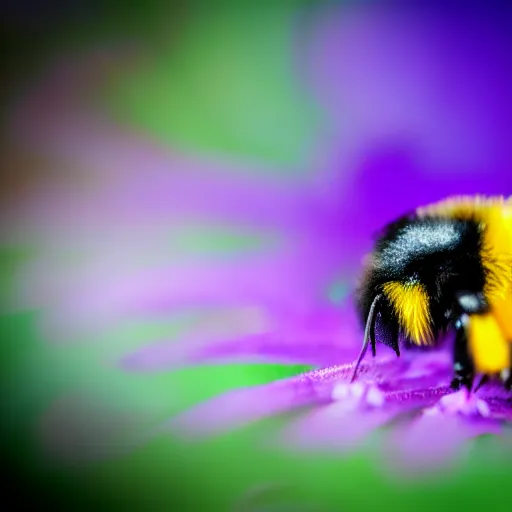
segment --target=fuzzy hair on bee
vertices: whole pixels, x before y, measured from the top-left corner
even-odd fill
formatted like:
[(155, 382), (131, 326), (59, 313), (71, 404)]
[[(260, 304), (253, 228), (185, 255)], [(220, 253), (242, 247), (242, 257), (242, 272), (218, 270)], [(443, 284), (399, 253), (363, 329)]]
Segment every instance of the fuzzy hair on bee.
[(463, 386), (471, 390), (476, 376), (481, 376), (483, 382), (491, 378), (499, 378), (509, 390), (512, 382), (512, 197), (461, 196), (450, 198), (416, 209), (384, 227), (379, 235), (372, 252), (367, 258), (357, 295), (357, 308), (365, 330), (362, 350), (355, 366), (353, 380), (369, 345), (376, 356), (376, 340), (389, 346), (400, 356), (400, 341), (405, 340), (406, 344), (426, 347), (434, 346), (449, 329), (454, 332), (453, 362), (454, 374), (452, 386), (455, 390)]

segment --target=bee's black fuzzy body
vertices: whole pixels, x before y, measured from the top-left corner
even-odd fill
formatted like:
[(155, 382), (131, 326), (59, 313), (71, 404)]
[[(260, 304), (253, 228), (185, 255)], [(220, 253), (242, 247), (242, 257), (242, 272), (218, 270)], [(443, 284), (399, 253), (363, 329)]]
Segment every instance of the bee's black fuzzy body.
[[(510, 384), (511, 357), (503, 355), (512, 341), (512, 316), (507, 324), (506, 318), (508, 309), (512, 312), (512, 224), (507, 215), (512, 209), (510, 202), (500, 198), (465, 197), (447, 200), (410, 213), (387, 225), (379, 235), (365, 268), (357, 296), (357, 307), (363, 324), (375, 355), (376, 340), (389, 346), (400, 356), (400, 339), (407, 345), (433, 346), (448, 328), (455, 332), (453, 387), (471, 386), (476, 372), (486, 375), (499, 374)], [(496, 325), (503, 336), (487, 344), (483, 338), (496, 331)]]

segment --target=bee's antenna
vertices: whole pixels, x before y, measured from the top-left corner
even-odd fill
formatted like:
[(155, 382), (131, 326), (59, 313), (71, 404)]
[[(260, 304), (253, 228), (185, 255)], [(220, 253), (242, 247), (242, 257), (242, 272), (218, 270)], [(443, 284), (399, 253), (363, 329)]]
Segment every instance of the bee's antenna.
[[(375, 311), (377, 303), (381, 296), (379, 293), (375, 297), (371, 305), (369, 313), (366, 322), (363, 343), (363, 345), (357, 360), (352, 377), (351, 376), (350, 382), (354, 381), (356, 377), (358, 369), (362, 360), (366, 353), (370, 340), (370, 332), (372, 325), (374, 321)], [(374, 340), (371, 341), (374, 343)]]

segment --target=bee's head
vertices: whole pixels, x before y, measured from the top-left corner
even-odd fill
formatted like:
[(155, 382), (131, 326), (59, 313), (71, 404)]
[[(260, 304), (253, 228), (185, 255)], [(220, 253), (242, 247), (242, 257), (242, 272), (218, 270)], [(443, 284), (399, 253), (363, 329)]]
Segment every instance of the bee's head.
[[(365, 326), (372, 315), (370, 333), (377, 339), (398, 351), (398, 336), (416, 345), (429, 345), (453, 320), (460, 296), (472, 296), (482, 293), (485, 285), (485, 272), (481, 260), (481, 235), (479, 225), (473, 221), (444, 218), (419, 218), (415, 216), (406, 216), (387, 226), (377, 241), (374, 252), (368, 260), (358, 295), (358, 307), (361, 318)], [(369, 314), (375, 300), (373, 315)]]

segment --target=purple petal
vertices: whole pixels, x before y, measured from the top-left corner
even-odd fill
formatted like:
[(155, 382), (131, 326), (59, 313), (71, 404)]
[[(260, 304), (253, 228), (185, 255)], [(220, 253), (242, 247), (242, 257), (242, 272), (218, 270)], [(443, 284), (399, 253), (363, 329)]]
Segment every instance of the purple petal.
[(468, 448), (468, 441), (475, 437), (485, 434), (500, 434), (500, 429), (496, 421), (490, 420), (473, 421), (453, 415), (440, 415), (433, 416), (423, 414), (409, 426), (399, 429), (395, 433), (396, 438), (393, 443), (394, 451), (389, 457), (397, 468), (407, 472), (415, 472), (430, 471), (447, 465), (451, 461), (455, 461), (459, 457), (464, 454), (464, 450)]
[[(216, 397), (192, 408), (180, 414), (169, 421), (168, 427), (185, 435), (200, 436), (208, 436), (225, 431), (280, 413), (289, 411), (306, 405), (324, 403), (330, 401), (333, 387), (341, 380), (348, 381), (352, 375), (353, 365), (349, 364), (308, 372), (299, 376), (274, 382), (270, 384), (235, 390)], [(361, 371), (362, 376), (374, 376), (374, 368), (362, 364)]]
[[(310, 210), (321, 206), (320, 202), (315, 206), (314, 199), (291, 183), (280, 183), (266, 176), (239, 173), (240, 166), (226, 160), (214, 163), (177, 155), (166, 155), (156, 149), (146, 148), (143, 140), (130, 141), (129, 137), (122, 139), (120, 135), (106, 132), (104, 136), (110, 145), (108, 154), (97, 144), (81, 142), (81, 149), (88, 147), (87, 154), (81, 155), (75, 147), (69, 156), (78, 164), (83, 160), (88, 169), (121, 168), (125, 172), (121, 177), (110, 176), (111, 186), (94, 191), (94, 197), (81, 191), (67, 191), (67, 202), (61, 189), (57, 197), (40, 198), (37, 210), (32, 211), (35, 222), (44, 223), (39, 229), (59, 227), (60, 231), (72, 229), (79, 221), (88, 236), (94, 236), (94, 227), (107, 225), (122, 226), (138, 225), (142, 222), (161, 221), (165, 219), (168, 225), (190, 220), (206, 219), (210, 222), (236, 222), (241, 225), (275, 229), (307, 227), (315, 217)], [(73, 201), (73, 209), (70, 217), (69, 201)], [(81, 139), (88, 139), (87, 134), (81, 134)]]
[[(190, 409), (170, 420), (168, 426), (172, 429), (190, 435), (207, 436), (229, 430), (272, 415), (292, 410), (307, 405), (331, 403), (333, 389), (342, 382), (348, 383), (353, 375), (354, 363), (344, 365), (314, 370), (295, 377), (260, 386), (235, 390), (209, 400)], [(407, 362), (393, 357), (388, 360), (382, 360), (377, 364), (361, 363), (358, 374), (358, 381), (374, 386), (387, 381), (389, 377), (398, 373)]]
[(371, 384), (366, 384), (361, 380), (349, 384), (341, 382), (334, 387), (331, 395), (334, 402), (308, 413), (285, 430), (282, 441), (286, 444), (302, 449), (327, 449), (348, 450), (353, 449), (357, 446), (373, 431), (395, 417), (403, 415), (410, 411), (436, 403), (442, 397), (451, 392), (450, 388), (411, 389), (404, 391), (398, 391), (386, 392)]
[[(91, 239), (105, 231), (122, 233), (148, 222), (165, 222), (167, 226), (181, 225), (186, 221), (203, 221), (234, 224), (247, 227), (269, 229), (273, 232), (279, 229), (310, 230), (318, 225), (318, 217), (323, 215), (322, 197), (314, 198), (309, 187), (291, 182), (281, 182), (273, 178), (278, 173), (240, 173), (240, 167), (248, 165), (227, 161), (201, 160), (196, 157), (168, 154), (140, 139), (93, 124), (82, 128), (76, 137), (81, 142), (74, 147), (70, 144), (55, 149), (55, 160), (65, 158), (96, 176), (108, 169), (108, 179), (90, 178), (95, 184), (91, 190), (60, 184), (48, 190), (40, 190), (36, 199), (17, 212), (17, 225), (40, 237), (42, 233), (76, 236), (76, 226), (80, 225), (81, 236)], [(57, 134), (56, 138), (62, 145), (62, 138)], [(80, 118), (74, 123), (84, 123)]]
[[(386, 393), (374, 387), (357, 382), (353, 384), (337, 384), (343, 391), (338, 393), (334, 387), (332, 394), (336, 401), (307, 413), (284, 430), (280, 436), (281, 444), (291, 447), (309, 450), (350, 450), (355, 448), (372, 432), (394, 418), (402, 418), (402, 422), (393, 431), (388, 456), (399, 469), (412, 467), (418, 471), (435, 468), (457, 455), (467, 440), (478, 435), (491, 433), (496, 434), (500, 432), (500, 422), (493, 417), (492, 407), (474, 395), (470, 398), (462, 392), (454, 393), (447, 387), (401, 391)], [(409, 411), (418, 411), (420, 415), (404, 426)]]
[(185, 436), (192, 436), (196, 437), (209, 436), (240, 427), (263, 418), (281, 413), (320, 400), (320, 396), (315, 388), (309, 383), (302, 385), (294, 379), (293, 381), (276, 382), (265, 386), (243, 389), (239, 389), (217, 397), (193, 408), (172, 419), (166, 426), (172, 430)]
[(75, 332), (97, 329), (124, 316), (164, 313), (168, 314), (188, 308), (242, 306), (259, 306), (264, 311), (278, 311), (285, 306), (298, 312), (307, 310), (318, 287), (313, 276), (303, 272), (301, 266), (294, 265), (286, 254), (279, 257), (273, 255), (236, 261), (219, 262), (207, 265), (203, 262), (178, 262), (168, 267), (148, 269), (136, 263), (105, 259), (80, 269), (73, 266), (54, 272), (43, 262), (30, 268), (25, 266), (18, 285), (16, 302), (24, 307), (44, 307), (47, 318), (47, 328), (53, 336), (62, 338)]
[[(505, 398), (499, 396), (486, 396), (486, 392), (483, 390), (478, 392), (478, 396), (483, 398), (488, 406), (492, 417), (500, 420), (504, 420), (508, 422), (512, 422), (512, 400), (510, 396), (510, 392), (508, 392), (508, 396)], [(500, 392), (504, 392), (501, 389)]]
[(263, 326), (264, 331), (231, 338), (216, 339), (211, 333), (198, 338), (189, 336), (179, 341), (166, 341), (150, 344), (126, 356), (123, 360), (123, 367), (138, 370), (155, 370), (187, 364), (196, 363), (242, 360), (249, 361), (265, 361), (308, 364), (323, 367), (353, 361), (357, 356), (360, 346), (361, 329), (351, 303), (341, 311), (331, 308), (320, 309), (301, 315), (292, 312), (287, 314), (282, 318), (280, 314), (274, 315), (273, 322), (267, 327)]
[[(385, 395), (375, 387), (364, 389), (364, 384), (360, 383), (343, 385), (347, 392), (332, 403), (327, 405), (318, 407), (290, 425), (279, 435), (280, 445), (309, 450), (330, 450), (334, 449), (344, 451), (355, 449), (364, 439), (367, 435), (391, 419), (397, 413), (396, 408), (384, 407)], [(364, 394), (364, 398), (358, 393)]]
[(445, 386), (449, 383), (453, 376), (452, 359), (451, 353), (443, 349), (436, 350), (427, 350), (419, 354), (414, 352), (404, 351), (401, 356), (403, 362), (402, 366), (398, 367), (396, 372), (389, 375), (386, 381), (381, 383), (382, 389), (386, 391), (391, 400), (394, 392), (397, 397), (402, 397), (401, 393), (410, 392), (417, 390), (426, 390)]

